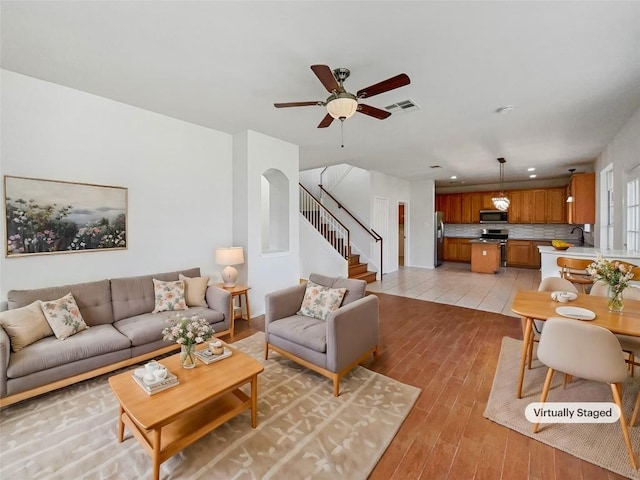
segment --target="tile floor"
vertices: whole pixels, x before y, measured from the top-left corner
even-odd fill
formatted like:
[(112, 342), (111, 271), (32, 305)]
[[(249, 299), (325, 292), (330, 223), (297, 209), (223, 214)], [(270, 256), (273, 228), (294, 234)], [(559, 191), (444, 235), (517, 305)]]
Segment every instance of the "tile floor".
[(505, 267), (495, 274), (471, 273), (469, 264), (446, 262), (434, 269), (411, 267), (400, 267), (398, 271), (385, 274), (382, 281), (377, 281), (368, 285), (367, 290), (374, 293), (379, 292), (403, 296), (513, 316), (518, 316), (511, 312), (511, 305), (514, 294), (519, 289), (537, 289), (540, 279), (540, 270)]

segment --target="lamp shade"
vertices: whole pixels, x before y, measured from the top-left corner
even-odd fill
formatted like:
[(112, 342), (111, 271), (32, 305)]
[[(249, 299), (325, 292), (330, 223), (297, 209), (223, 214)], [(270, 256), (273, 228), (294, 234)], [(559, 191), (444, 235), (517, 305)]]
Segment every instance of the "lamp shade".
[(228, 248), (220, 248), (216, 249), (216, 253), (215, 258), (217, 264), (222, 265), (235, 265), (244, 263), (243, 251), (242, 247), (230, 247)]
[(329, 114), (336, 119), (347, 119), (353, 116), (357, 110), (358, 104), (356, 97), (346, 92), (337, 94), (335, 98), (327, 103), (326, 107)]

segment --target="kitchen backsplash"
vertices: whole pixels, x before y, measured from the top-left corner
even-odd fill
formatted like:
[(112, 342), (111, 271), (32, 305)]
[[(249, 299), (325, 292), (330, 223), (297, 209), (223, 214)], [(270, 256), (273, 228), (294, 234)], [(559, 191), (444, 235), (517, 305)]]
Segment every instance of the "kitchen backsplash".
[[(580, 238), (580, 233), (577, 229), (572, 235), (571, 231), (576, 225), (562, 224), (476, 224), (445, 224), (445, 236), (456, 237), (479, 237), (483, 228), (498, 229), (508, 229), (510, 239), (543, 239), (547, 240), (556, 239), (574, 239), (577, 243)], [(585, 242), (592, 243), (590, 233), (585, 233)]]

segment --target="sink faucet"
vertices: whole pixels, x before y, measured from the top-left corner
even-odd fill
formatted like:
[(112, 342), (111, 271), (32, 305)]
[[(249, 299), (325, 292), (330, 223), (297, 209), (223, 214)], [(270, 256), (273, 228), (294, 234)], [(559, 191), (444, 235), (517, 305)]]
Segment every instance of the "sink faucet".
[(571, 234), (573, 234), (576, 229), (580, 229), (580, 235), (581, 233), (580, 240), (583, 245), (585, 243), (584, 232), (583, 228), (579, 226), (575, 226), (571, 231)]

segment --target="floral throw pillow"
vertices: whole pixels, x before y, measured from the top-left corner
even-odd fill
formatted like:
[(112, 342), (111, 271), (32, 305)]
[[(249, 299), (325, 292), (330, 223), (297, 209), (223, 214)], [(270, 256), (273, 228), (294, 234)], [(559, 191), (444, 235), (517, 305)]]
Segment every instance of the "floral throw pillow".
[(153, 279), (154, 287), (155, 307), (152, 313), (155, 313), (165, 311), (184, 310), (188, 308), (186, 303), (184, 283), (182, 280), (174, 281), (162, 281)]
[(41, 306), (43, 313), (53, 332), (58, 339), (63, 340), (79, 332), (88, 328), (82, 317), (76, 302), (72, 294), (70, 293), (59, 299), (51, 301), (42, 301)]
[(341, 288), (335, 289), (316, 284), (310, 281), (307, 284), (305, 293), (301, 307), (297, 314), (323, 320), (333, 311), (339, 308), (346, 292), (346, 288)]

